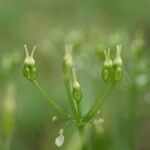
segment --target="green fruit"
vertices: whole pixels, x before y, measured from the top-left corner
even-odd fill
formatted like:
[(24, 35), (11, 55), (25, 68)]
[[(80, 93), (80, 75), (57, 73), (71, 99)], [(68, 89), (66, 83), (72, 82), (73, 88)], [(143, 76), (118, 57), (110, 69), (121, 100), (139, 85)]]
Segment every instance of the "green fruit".
[(82, 93), (80, 88), (77, 88), (73, 87), (72, 95), (74, 100), (78, 103), (80, 103), (82, 99)]
[(27, 79), (32, 81), (36, 79), (37, 75), (37, 70), (35, 66), (35, 65), (30, 66), (32, 65), (25, 65), (23, 71), (24, 77)]
[(116, 67), (114, 70), (114, 75), (113, 79), (115, 82), (120, 80), (122, 76), (122, 68), (120, 67)]

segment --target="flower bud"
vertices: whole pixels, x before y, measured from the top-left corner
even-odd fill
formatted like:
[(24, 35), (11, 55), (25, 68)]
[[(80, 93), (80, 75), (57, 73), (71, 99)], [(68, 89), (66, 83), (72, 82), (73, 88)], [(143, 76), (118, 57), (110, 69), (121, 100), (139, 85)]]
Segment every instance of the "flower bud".
[(69, 80), (71, 75), (72, 65), (73, 65), (72, 58), (72, 51), (73, 45), (69, 44), (71, 45), (66, 45), (65, 48), (66, 53), (65, 54), (63, 62), (63, 66), (64, 76), (65, 80)]
[(103, 66), (102, 75), (103, 80), (106, 82), (111, 82), (112, 78), (112, 70), (113, 64), (112, 60), (111, 60), (109, 55), (110, 51), (110, 49), (108, 49), (108, 52), (104, 51), (105, 59)]
[(111, 59), (110, 58), (110, 50), (109, 48), (107, 52), (105, 49), (104, 53), (105, 57), (104, 66), (104, 68), (112, 68), (113, 63)]
[(24, 61), (24, 66), (23, 73), (25, 78), (32, 81), (36, 79), (37, 75), (37, 70), (35, 65), (35, 61), (33, 57), (35, 49), (37, 48), (35, 47), (33, 47), (33, 49), (31, 53), (31, 55), (29, 55), (27, 48), (26, 44), (25, 46), (24, 44), (26, 55), (26, 57)]
[(116, 66), (122, 67), (123, 61), (122, 63), (121, 52), (121, 45), (117, 45), (116, 57), (113, 63), (115, 67)]
[(115, 81), (115, 82), (121, 79), (122, 73), (122, 66), (123, 64), (121, 56), (121, 46), (119, 45), (117, 46), (116, 57), (113, 63), (114, 72), (113, 75), (114, 73), (113, 77), (113, 81)]
[(81, 102), (82, 98), (82, 94), (79, 82), (77, 81), (76, 76), (75, 69), (71, 70), (73, 71), (73, 86), (72, 95), (74, 100), (79, 104)]

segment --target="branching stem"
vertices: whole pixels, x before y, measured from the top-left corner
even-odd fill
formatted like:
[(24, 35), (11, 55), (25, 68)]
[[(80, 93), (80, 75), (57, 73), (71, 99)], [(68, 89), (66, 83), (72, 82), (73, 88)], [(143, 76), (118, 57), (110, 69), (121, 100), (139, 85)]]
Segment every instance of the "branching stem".
[(36, 80), (32, 81), (32, 82), (40, 92), (45, 98), (45, 99), (51, 108), (52, 108), (57, 112), (63, 117), (66, 119), (70, 119), (70, 116), (58, 105), (52, 100), (40, 86), (38, 81)]
[(114, 83), (113, 83), (109, 85), (103, 93), (103, 94), (99, 96), (97, 100), (96, 100), (94, 104), (86, 115), (84, 119), (82, 119), (86, 121), (87, 119), (89, 121), (95, 116), (99, 109), (100, 108), (102, 107), (107, 98), (111, 93), (111, 92), (115, 85)]

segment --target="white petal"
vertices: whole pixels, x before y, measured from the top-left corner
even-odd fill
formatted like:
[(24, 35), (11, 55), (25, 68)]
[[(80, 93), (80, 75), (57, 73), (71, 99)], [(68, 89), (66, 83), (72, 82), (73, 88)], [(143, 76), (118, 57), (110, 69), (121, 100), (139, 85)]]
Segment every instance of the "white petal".
[(56, 146), (61, 147), (64, 143), (64, 137), (65, 136), (62, 135), (58, 136), (55, 140), (55, 142)]
[(104, 122), (104, 119), (99, 119), (98, 122), (99, 126), (100, 125)]

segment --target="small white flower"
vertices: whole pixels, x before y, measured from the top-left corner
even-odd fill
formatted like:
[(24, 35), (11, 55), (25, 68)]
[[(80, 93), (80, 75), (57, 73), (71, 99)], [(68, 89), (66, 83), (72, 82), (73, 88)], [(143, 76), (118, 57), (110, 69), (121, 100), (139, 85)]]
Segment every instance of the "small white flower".
[(137, 85), (142, 87), (145, 86), (148, 82), (148, 76), (146, 74), (143, 74), (139, 75), (136, 79), (136, 83), (139, 84)]
[(95, 119), (93, 122), (94, 125), (97, 132), (98, 133), (103, 133), (103, 129), (102, 125), (104, 121), (104, 119)]
[(36, 47), (37, 46), (34, 46), (32, 51), (30, 56), (26, 45), (24, 45), (25, 50), (26, 54), (26, 57), (24, 61), (24, 64), (29, 65), (34, 65), (35, 63), (35, 61), (33, 57)]
[(56, 136), (55, 143), (57, 147), (61, 147), (64, 143), (64, 139), (63, 130), (62, 128), (59, 132), (59, 136), (57, 138)]
[(58, 119), (58, 117), (57, 116), (53, 116), (52, 118), (52, 122), (56, 122)]

